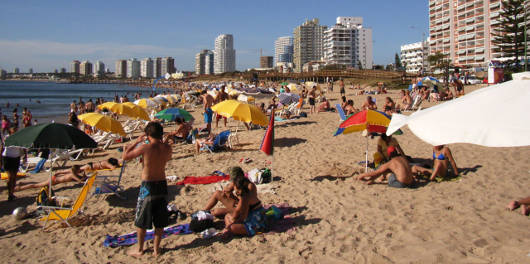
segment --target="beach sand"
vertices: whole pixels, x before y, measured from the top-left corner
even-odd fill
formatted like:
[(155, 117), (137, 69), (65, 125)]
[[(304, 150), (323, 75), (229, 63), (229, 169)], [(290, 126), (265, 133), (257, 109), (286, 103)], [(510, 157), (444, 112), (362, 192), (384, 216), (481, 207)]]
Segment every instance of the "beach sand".
[[(238, 135), (240, 143), (230, 152), (194, 154), (192, 145), (176, 145), (166, 175), (187, 176), (205, 176), (216, 170), (226, 171), (229, 166), (241, 165), (245, 171), (272, 165), (274, 181), (259, 197), (265, 204), (289, 203), (295, 228), (282, 233), (269, 233), (248, 238), (215, 238), (203, 239), (194, 234), (170, 236), (162, 241), (163, 254), (156, 261), (163, 263), (391, 263), (530, 263), (530, 219), (517, 212), (509, 212), (505, 208), (509, 201), (530, 195), (530, 147), (510, 148), (489, 148), (466, 144), (451, 144), (450, 148), (459, 168), (470, 169), (460, 180), (427, 184), (415, 189), (396, 189), (381, 185), (365, 185), (351, 178), (339, 179), (355, 170), (362, 170), (366, 140), (360, 133), (332, 136), (339, 123), (338, 113), (326, 112), (295, 120), (276, 123), (274, 156), (267, 156), (258, 150), (265, 130), (240, 131)], [(127, 166), (122, 182), (126, 201), (111, 195), (89, 197), (84, 212), (73, 219), (73, 227), (64, 227), (54, 223), (42, 232), (40, 223), (35, 219), (17, 220), (9, 214), (18, 206), (28, 206), (28, 211), (35, 208), (36, 189), (20, 192), (16, 201), (9, 204), (4, 184), (0, 198), (0, 240), (1, 254), (4, 263), (139, 263), (154, 262), (150, 251), (137, 260), (125, 254), (130, 247), (106, 248), (102, 245), (106, 235), (119, 235), (134, 231), (134, 209), (140, 182), (141, 164), (132, 160)], [(216, 184), (178, 186), (170, 184), (170, 201), (182, 211), (191, 213), (204, 207)], [(408, 128), (404, 128), (404, 135), (396, 136), (406, 154), (416, 158), (431, 159), (433, 147), (414, 136)], [(69, 183), (54, 188), (58, 196), (76, 196), (81, 186)], [(120, 156), (115, 143), (108, 152), (98, 152), (89, 160), (98, 160)], [(376, 95), (378, 108), (382, 108), (385, 96), (389, 96), (398, 101), (398, 91), (392, 91), (388, 95)], [(356, 91), (347, 89), (347, 97), (354, 99), (357, 108), (367, 96), (352, 96)], [(44, 172), (19, 181), (38, 181), (46, 179), (49, 175)], [(203, 125), (199, 107), (192, 113), (197, 119), (196, 125)], [(368, 139), (370, 157), (376, 148), (376, 139)], [(328, 97), (333, 105), (338, 102), (338, 89)], [(248, 157), (254, 159), (250, 164), (240, 164), (239, 160)], [(190, 217), (177, 223), (190, 222)], [(229, 125), (236, 126), (238, 122), (230, 121)], [(86, 159), (68, 165), (90, 161)], [(152, 248), (152, 242), (148, 242), (147, 249)], [(433, 104), (424, 102), (423, 108)], [(118, 170), (106, 174), (118, 174)]]

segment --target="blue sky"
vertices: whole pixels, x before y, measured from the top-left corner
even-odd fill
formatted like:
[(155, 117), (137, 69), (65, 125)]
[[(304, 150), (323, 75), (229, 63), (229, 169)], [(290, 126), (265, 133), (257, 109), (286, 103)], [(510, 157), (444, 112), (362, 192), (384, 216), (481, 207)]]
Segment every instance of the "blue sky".
[(66, 67), (74, 59), (95, 61), (99, 59), (106, 63), (110, 69), (114, 71), (114, 61), (119, 58), (173, 56), (178, 70), (194, 70), (194, 55), (202, 49), (213, 49), (215, 37), (220, 34), (233, 34), (236, 53), (236, 69), (241, 70), (258, 66), (260, 48), (264, 55), (274, 55), (274, 40), (281, 36), (292, 35), (293, 29), (308, 19), (318, 18), (321, 25), (334, 25), (337, 16), (360, 16), (364, 18), (364, 25), (373, 29), (374, 51), (374, 62), (379, 65), (393, 62), (395, 53), (399, 51), (400, 45), (420, 41), (423, 33), (428, 34), (428, 1), (416, 0), (338, 0), (316, 1), (310, 0), (256, 1), (248, 0), (154, 1), (126, 1), (116, 0), (98, 1), (45, 1), (3, 0), (0, 9), (0, 67), (11, 73), (16, 66), (24, 72), (30, 67), (39, 72), (52, 71), (57, 68)]

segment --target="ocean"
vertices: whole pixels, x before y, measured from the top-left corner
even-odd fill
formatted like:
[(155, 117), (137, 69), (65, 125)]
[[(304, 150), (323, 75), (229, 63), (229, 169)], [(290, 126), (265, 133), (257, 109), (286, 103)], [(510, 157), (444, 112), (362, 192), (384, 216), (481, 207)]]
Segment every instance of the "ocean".
[(117, 84), (58, 84), (54, 82), (11, 81), (0, 81), (0, 108), (3, 115), (7, 115), (11, 120), (13, 109), (18, 106), (18, 113), (20, 117), (24, 107), (27, 107), (33, 115), (33, 119), (37, 119), (39, 123), (50, 122), (52, 121), (64, 123), (67, 118), (70, 103), (75, 99), (78, 103), (80, 98), (86, 103), (91, 98), (95, 103), (95, 99), (99, 97), (103, 98), (107, 101), (112, 101), (115, 95), (127, 95), (129, 100), (133, 101), (133, 97), (136, 92), (141, 92), (144, 98), (152, 92), (150, 88), (135, 87)]

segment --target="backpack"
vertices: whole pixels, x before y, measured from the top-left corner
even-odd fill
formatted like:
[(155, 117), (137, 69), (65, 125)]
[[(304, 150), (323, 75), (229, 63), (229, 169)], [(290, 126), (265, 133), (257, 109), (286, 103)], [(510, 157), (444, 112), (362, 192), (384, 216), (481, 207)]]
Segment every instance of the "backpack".
[(54, 196), (54, 193), (52, 189), (51, 192), (51, 196), (49, 190), (49, 186), (45, 186), (41, 188), (36, 198), (36, 199), (37, 206), (56, 206), (56, 204), (55, 200), (48, 198)]

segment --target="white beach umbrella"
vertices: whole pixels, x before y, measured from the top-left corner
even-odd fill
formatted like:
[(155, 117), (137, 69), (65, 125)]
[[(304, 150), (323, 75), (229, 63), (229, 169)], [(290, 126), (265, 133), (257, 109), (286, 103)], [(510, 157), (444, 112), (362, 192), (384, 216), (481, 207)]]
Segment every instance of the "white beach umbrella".
[(528, 114), (528, 108), (530, 100), (530, 72), (519, 74), (514, 74), (514, 80), (480, 89), (459, 98), (414, 113), (408, 116), (393, 113), (391, 122), (387, 130), (388, 136), (404, 125), (408, 125), (411, 131), (422, 140), (433, 145), (440, 145), (454, 143), (468, 143), (491, 147), (507, 147), (526, 146), (530, 145), (530, 118)]

